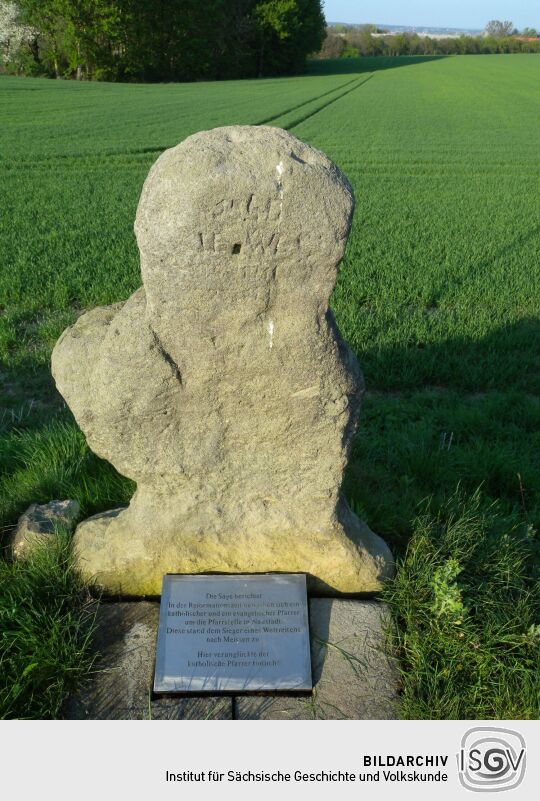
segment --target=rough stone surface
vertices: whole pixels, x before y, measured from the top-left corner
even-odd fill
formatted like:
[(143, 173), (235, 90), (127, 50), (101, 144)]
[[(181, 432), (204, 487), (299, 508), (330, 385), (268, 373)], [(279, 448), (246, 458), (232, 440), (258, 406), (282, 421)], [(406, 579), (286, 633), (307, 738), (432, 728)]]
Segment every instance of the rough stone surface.
[(79, 567), (110, 593), (159, 595), (163, 573), (305, 571), (316, 590), (349, 593), (376, 591), (391, 570), (392, 559), (386, 544), (350, 511), (339, 491), (363, 391), (362, 374), (354, 356), (340, 335), (327, 305), (346, 243), (353, 211), (353, 193), (347, 180), (326, 156), (276, 127), (236, 126), (197, 133), (161, 155), (146, 178), (137, 212), (135, 230), (140, 251), (143, 286), (124, 303), (87, 312), (58, 340), (51, 362), (56, 383), (95, 452), (138, 483), (129, 508), (89, 519), (77, 528), (75, 544)]
[(272, 697), (243, 696), (235, 699), (235, 718), (246, 719), (393, 719), (398, 717), (399, 678), (395, 661), (389, 656), (386, 641), (386, 630), (390, 622), (387, 607), (377, 602), (317, 598), (310, 601), (311, 648), (314, 690), (311, 698), (276, 696)]
[(26, 558), (35, 547), (54, 537), (59, 529), (71, 530), (80, 514), (80, 507), (76, 500), (54, 500), (46, 504), (32, 504), (21, 516), (10, 540), (11, 551), (14, 559)]
[(159, 604), (146, 602), (103, 603), (99, 606), (97, 617), (97, 626), (94, 647), (101, 656), (95, 666), (95, 670), (78, 693), (70, 698), (64, 709), (64, 718), (108, 720), (121, 719), (232, 719), (232, 702), (230, 698), (222, 697), (187, 698), (171, 697), (152, 698), (152, 691), (158, 620), (159, 616)]

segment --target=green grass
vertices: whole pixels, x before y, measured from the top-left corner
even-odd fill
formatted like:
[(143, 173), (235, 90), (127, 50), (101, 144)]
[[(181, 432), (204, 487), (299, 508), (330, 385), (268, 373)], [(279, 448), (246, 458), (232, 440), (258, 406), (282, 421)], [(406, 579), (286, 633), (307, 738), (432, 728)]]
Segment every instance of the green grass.
[[(401, 563), (391, 602), (400, 624), (399, 645), (404, 671), (404, 714), (416, 717), (536, 717), (540, 708), (523, 644), (521, 673), (504, 640), (491, 634), (508, 625), (519, 640), (540, 620), (534, 567), (536, 534), (540, 525), (540, 165), (540, 57), (533, 55), (444, 58), (351, 59), (314, 64), (312, 76), (274, 80), (149, 86), (71, 83), (0, 77), (0, 360), (0, 526), (9, 527), (30, 502), (76, 496), (86, 514), (127, 502), (133, 486), (90, 452), (55, 390), (49, 372), (50, 351), (59, 334), (82, 310), (126, 298), (141, 282), (132, 225), (142, 183), (157, 154), (198, 129), (233, 123), (276, 123), (328, 153), (348, 175), (356, 191), (357, 204), (352, 233), (332, 303), (340, 328), (361, 359), (368, 388), (359, 434), (344, 487), (352, 505), (392, 546)], [(476, 606), (467, 600), (467, 642), (481, 642), (482, 663), (467, 661), (463, 642), (435, 609), (434, 588), (448, 566), (459, 571), (447, 584), (480, 599)], [(503, 572), (516, 578), (508, 593), (500, 590)], [(431, 498), (429, 517), (418, 517), (426, 498)], [(471, 670), (480, 676), (471, 691)], [(517, 676), (527, 692), (516, 691)]]
[(400, 653), (403, 686), (402, 715), (408, 719), (537, 719), (540, 690), (540, 627), (536, 614), (540, 593), (532, 585), (529, 575), (537, 569), (538, 549), (531, 532), (505, 518), (496, 504), (484, 510), (478, 492), (468, 499), (458, 492), (434, 514), (426, 512), (415, 521), (413, 534), (405, 556), (399, 563), (396, 580), (387, 588), (386, 597), (398, 625), (394, 641)]
[(27, 561), (12, 564), (0, 559), (0, 718), (42, 719), (59, 717), (64, 698), (91, 669), (93, 660), (89, 645), (94, 625), (95, 605), (71, 566), (70, 539), (62, 533), (52, 545), (39, 547)]

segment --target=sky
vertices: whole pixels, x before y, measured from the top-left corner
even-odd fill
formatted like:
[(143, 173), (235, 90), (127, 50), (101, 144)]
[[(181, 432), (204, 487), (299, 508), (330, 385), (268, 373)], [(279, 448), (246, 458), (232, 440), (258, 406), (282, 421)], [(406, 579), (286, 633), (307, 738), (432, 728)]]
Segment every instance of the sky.
[(483, 29), (490, 19), (511, 20), (518, 29), (526, 27), (540, 28), (540, 0), (324, 0), (324, 8), (326, 19), (333, 22), (369, 23), (438, 27), (470, 28)]

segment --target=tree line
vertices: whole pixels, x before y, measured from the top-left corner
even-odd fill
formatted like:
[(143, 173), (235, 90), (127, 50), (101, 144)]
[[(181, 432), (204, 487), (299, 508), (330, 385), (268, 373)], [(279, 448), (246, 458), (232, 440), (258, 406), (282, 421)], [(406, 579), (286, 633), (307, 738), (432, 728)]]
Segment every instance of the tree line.
[(493, 20), (487, 24), (484, 34), (475, 36), (467, 35), (439, 38), (424, 36), (409, 32), (378, 35), (384, 33), (372, 25), (356, 27), (349, 26), (329, 27), (321, 49), (317, 55), (318, 58), (342, 58), (362, 56), (436, 55), (483, 54), (506, 53), (540, 53), (540, 39), (534, 29), (527, 28), (520, 32), (515, 29), (512, 22)]
[(287, 74), (303, 71), (307, 54), (320, 50), (325, 34), (325, 22), (320, 0), (16, 0), (0, 0), (0, 68), (7, 73), (95, 80), (128, 81), (182, 81), (222, 79)]

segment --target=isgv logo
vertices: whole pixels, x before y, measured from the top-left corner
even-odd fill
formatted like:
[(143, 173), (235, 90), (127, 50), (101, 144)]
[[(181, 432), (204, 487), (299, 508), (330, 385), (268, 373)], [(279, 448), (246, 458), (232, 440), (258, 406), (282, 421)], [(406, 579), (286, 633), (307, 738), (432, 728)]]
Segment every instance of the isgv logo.
[(520, 733), (508, 729), (489, 727), (476, 727), (468, 730), (462, 738), (460, 751), (457, 755), (459, 778), (462, 785), (468, 790), (480, 792), (495, 792), (513, 789), (523, 781), (526, 765), (526, 746), (524, 738)]

